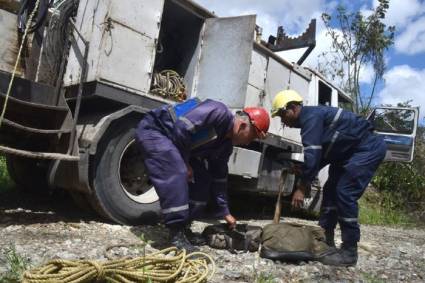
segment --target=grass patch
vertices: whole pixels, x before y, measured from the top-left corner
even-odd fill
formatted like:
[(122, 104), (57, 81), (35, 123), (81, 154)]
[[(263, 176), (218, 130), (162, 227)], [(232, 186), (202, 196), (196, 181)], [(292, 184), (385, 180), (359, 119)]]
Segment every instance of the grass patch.
[(372, 275), (370, 274), (365, 272), (361, 272), (364, 282), (369, 283), (383, 283), (388, 282), (382, 279), (377, 277), (378, 276)]
[(392, 226), (398, 226), (409, 227), (415, 225), (415, 220), (411, 217), (403, 210), (388, 206), (384, 200), (385, 196), (371, 189), (367, 189), (364, 195), (359, 202), (359, 222), (363, 224), (377, 225)]
[(255, 283), (272, 283), (276, 282), (276, 278), (271, 274), (263, 273), (265, 272), (260, 272), (258, 275), (256, 272), (255, 277)]
[(11, 189), (13, 185), (8, 173), (7, 168), (6, 161), (5, 157), (0, 155), (0, 193)]
[(23, 274), (29, 267), (29, 260), (22, 256), (23, 255), (18, 254), (14, 246), (12, 246), (6, 250), (5, 257), (5, 265), (7, 269), (3, 274), (0, 274), (0, 282), (17, 283), (22, 282), (22, 278)]

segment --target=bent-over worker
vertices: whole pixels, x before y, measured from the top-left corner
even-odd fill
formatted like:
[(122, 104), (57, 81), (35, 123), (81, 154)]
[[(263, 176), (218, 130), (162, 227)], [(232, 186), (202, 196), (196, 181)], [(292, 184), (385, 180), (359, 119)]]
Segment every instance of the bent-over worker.
[(191, 99), (174, 106), (164, 106), (153, 110), (146, 114), (138, 126), (136, 138), (144, 157), (144, 163), (149, 173), (150, 179), (158, 195), (164, 222), (169, 229), (171, 244), (179, 248), (184, 248), (189, 251), (197, 250), (188, 240), (185, 234), (186, 228), (192, 219), (202, 216), (208, 203), (212, 202), (217, 218), (223, 217), (232, 229), (236, 224), (236, 220), (229, 211), (227, 197), (227, 184), (228, 168), (227, 164), (234, 145), (245, 145), (251, 143), (255, 138), (264, 139), (269, 127), (270, 119), (266, 110), (258, 107), (248, 107), (234, 115), (223, 103), (208, 99), (201, 102), (195, 99)]
[(334, 235), (334, 230), (338, 221), (341, 229), (342, 244), (340, 249), (336, 249), (321, 262), (331, 265), (348, 266), (356, 265), (358, 256), (357, 251), (357, 244), (360, 238), (360, 230), (358, 222), (358, 200), (362, 195), (386, 153), (386, 145), (382, 137), (374, 134), (372, 124), (363, 118), (351, 112), (338, 108), (322, 106), (303, 106), (303, 98), (293, 90), (285, 90), (278, 93), (273, 101), (272, 112), (272, 117), (280, 117), (283, 124), (295, 128), (300, 128), (302, 141), (304, 148), (304, 162), (300, 169), (299, 176), (300, 180), (292, 197), (292, 205), (298, 207), (303, 203), (305, 192), (321, 168), (330, 164), (328, 178), (323, 190), (323, 199), (319, 224), (325, 231), (327, 244), (335, 248)]

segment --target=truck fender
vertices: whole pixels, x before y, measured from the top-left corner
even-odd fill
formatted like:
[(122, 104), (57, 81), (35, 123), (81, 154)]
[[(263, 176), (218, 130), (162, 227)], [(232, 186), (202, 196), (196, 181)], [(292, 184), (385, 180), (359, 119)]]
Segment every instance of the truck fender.
[(113, 122), (127, 118), (140, 119), (150, 110), (133, 104), (122, 109), (102, 117), (101, 119), (94, 123), (84, 123), (85, 118), (82, 116), (82, 123), (77, 125), (77, 136), (79, 141), (78, 144), (80, 159), (78, 162), (69, 162), (58, 160), (53, 161), (49, 169), (48, 176), (48, 182), (50, 187), (62, 187), (73, 191), (77, 191), (88, 194), (91, 193), (89, 173), (90, 161), (90, 156), (96, 154), (97, 146), (105, 133)]
[(109, 127), (113, 122), (131, 117), (141, 119), (149, 110), (149, 109), (134, 105), (131, 105), (118, 111), (112, 113), (101, 118), (96, 124), (90, 125), (79, 125), (79, 147), (87, 148), (90, 155), (94, 155), (96, 153), (98, 144)]

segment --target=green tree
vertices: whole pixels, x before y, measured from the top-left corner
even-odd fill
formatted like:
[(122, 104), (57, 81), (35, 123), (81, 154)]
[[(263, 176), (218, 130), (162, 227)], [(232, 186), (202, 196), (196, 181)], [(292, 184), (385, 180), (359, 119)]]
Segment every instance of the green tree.
[[(364, 16), (360, 11), (350, 12), (342, 5), (338, 6), (336, 16), (336, 20), (332, 21), (332, 16), (323, 12), (322, 19), (327, 29), (327, 34), (332, 38), (332, 50), (328, 52), (323, 53), (321, 57), (326, 61), (319, 64), (319, 70), (333, 79), (339, 77), (342, 82), (341, 86), (346, 92), (350, 94), (355, 102), (355, 109), (357, 112), (366, 113), (370, 107), (376, 88), (377, 83), (382, 80), (386, 66), (384, 58), (385, 51), (394, 43), (394, 38), (395, 26), (386, 26), (383, 22), (389, 6), (389, 0), (378, 0), (379, 4), (372, 12), (369, 16)], [(359, 81), (361, 68), (370, 64), (373, 66), (374, 78), (371, 90), (369, 94), (362, 94)], [(336, 29), (331, 25), (336, 23)]]

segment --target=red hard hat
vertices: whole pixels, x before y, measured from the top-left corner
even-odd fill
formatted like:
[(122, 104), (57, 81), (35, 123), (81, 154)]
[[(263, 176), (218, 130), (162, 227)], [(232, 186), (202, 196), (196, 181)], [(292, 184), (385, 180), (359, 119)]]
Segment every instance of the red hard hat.
[(242, 110), (250, 117), (251, 123), (252, 123), (256, 129), (259, 137), (264, 138), (269, 128), (270, 122), (269, 114), (268, 113), (264, 108), (260, 107), (247, 107)]

